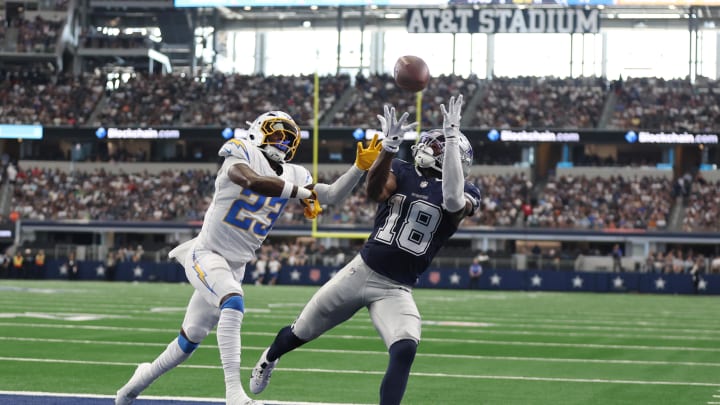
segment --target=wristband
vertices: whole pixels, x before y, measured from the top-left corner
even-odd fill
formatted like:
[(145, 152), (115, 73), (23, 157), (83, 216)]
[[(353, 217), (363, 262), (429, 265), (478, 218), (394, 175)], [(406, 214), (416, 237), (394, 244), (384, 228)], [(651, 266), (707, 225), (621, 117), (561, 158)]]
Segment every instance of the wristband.
[(292, 198), (292, 195), (293, 189), (298, 187), (289, 182), (285, 181), (283, 187), (283, 189), (280, 195), (281, 198), (286, 198), (284, 199)]
[(399, 150), (399, 146), (392, 146), (384, 144), (382, 145), (384, 150), (390, 153), (397, 153)]

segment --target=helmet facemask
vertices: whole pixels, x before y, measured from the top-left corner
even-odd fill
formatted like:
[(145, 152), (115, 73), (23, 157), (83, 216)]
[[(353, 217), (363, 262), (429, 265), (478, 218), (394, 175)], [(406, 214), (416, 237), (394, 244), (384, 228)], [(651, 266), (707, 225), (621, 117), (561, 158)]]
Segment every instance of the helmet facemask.
[[(442, 173), (442, 169), (445, 149), (445, 139), (444, 132), (438, 128), (427, 132), (422, 132), (417, 143), (411, 147), (412, 154), (417, 167), (422, 168), (428, 168)], [(458, 138), (458, 142), (460, 150), (460, 157), (464, 175), (467, 176), (472, 163), (473, 155), (472, 148), (466, 137), (461, 132)]]
[(300, 129), (288, 114), (278, 111), (263, 114), (252, 123), (248, 131), (248, 136), (253, 143), (260, 148), (269, 159), (278, 163), (284, 163), (292, 160), (299, 145), (300, 141)]

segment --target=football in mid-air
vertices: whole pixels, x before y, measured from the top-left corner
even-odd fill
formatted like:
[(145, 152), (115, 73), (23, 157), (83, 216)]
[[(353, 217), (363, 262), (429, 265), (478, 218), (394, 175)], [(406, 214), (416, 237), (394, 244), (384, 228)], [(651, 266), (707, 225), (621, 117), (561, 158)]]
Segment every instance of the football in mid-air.
[(428, 84), (430, 77), (428, 66), (422, 58), (410, 55), (402, 56), (396, 61), (394, 68), (394, 79), (398, 87), (406, 91), (417, 92), (423, 90)]

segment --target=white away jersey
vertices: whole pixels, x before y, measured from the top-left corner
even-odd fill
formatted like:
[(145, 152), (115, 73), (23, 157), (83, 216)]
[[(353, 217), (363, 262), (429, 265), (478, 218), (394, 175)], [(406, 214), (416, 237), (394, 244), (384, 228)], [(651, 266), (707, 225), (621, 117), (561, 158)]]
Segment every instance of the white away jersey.
[(288, 199), (264, 196), (233, 183), (228, 176), (228, 171), (234, 164), (246, 164), (259, 175), (279, 177), (294, 184), (304, 186), (312, 183), (312, 177), (308, 170), (301, 166), (287, 163), (283, 165), (283, 172), (281, 176), (277, 175), (261, 151), (247, 141), (232, 139), (224, 144), (218, 154), (226, 158), (217, 174), (213, 199), (205, 215), (203, 225), (195, 246), (214, 251), (233, 262), (249, 262), (255, 255), (255, 251), (259, 248), (287, 203)]

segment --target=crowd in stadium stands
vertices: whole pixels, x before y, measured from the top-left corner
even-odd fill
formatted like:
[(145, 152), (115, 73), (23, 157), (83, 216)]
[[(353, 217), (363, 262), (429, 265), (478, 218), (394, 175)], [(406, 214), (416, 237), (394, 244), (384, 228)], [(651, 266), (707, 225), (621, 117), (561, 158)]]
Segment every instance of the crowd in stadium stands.
[(211, 200), (214, 177), (211, 173), (202, 171), (165, 171), (157, 175), (151, 175), (147, 173), (110, 175), (102, 170), (90, 173), (84, 172), (69, 173), (58, 171), (30, 168), (18, 170), (14, 183), (14, 191), (12, 201), (13, 209), (23, 218), (45, 220), (77, 219), (131, 221), (178, 221), (201, 220)]
[(472, 217), (468, 217), (462, 222), (467, 226), (493, 226), (512, 227), (516, 225), (518, 219), (522, 212), (523, 205), (527, 204), (531, 197), (532, 182), (523, 175), (509, 175), (497, 176), (493, 175), (467, 179), (479, 188), (482, 198), (482, 210)]
[[(182, 124), (195, 126), (216, 125), (245, 127), (245, 121), (250, 121), (266, 111), (280, 109), (290, 114), (303, 127), (313, 125), (313, 89), (314, 77), (309, 75), (293, 76), (227, 75), (218, 74), (208, 76), (194, 85), (195, 93), (182, 95), (193, 99), (188, 112), (179, 120)], [(319, 104), (319, 112), (321, 116), (337, 101), (350, 85), (350, 77), (346, 75), (324, 76), (319, 78), (321, 100)]]
[(564, 79), (552, 78), (522, 77), (520, 78), (497, 78), (485, 82), (481, 88), (482, 96), (476, 107), (475, 120), (472, 126), (502, 129), (517, 128), (594, 128), (598, 125), (607, 96), (606, 87), (603, 80), (596, 78), (570, 78)]
[(716, 130), (720, 122), (720, 88), (718, 82), (700, 78), (693, 85), (685, 80), (666, 80), (658, 78), (635, 78), (623, 82), (621, 86), (616, 86), (615, 91), (617, 98), (613, 114), (608, 127), (620, 129), (631, 128), (652, 129), (666, 131), (688, 131), (699, 132)]
[(609, 229), (665, 229), (668, 224), (668, 218), (673, 202), (671, 181), (665, 178), (637, 177), (632, 179), (615, 176), (607, 179), (599, 177), (592, 178), (564, 176), (550, 179), (540, 194), (536, 205), (526, 219), (528, 226), (558, 228)]
[(706, 181), (699, 175), (698, 179), (691, 184), (689, 192), (685, 195), (685, 203), (684, 216), (682, 222), (682, 230), (694, 232), (705, 231), (717, 232), (720, 231), (720, 181), (714, 183)]
[(331, 125), (336, 126), (347, 126), (356, 127), (372, 123), (376, 125), (377, 120), (376, 115), (382, 112), (384, 102), (391, 103), (399, 111), (408, 111), (413, 118), (416, 112), (415, 99), (411, 97), (403, 97), (404, 92), (394, 85), (392, 77), (386, 74), (367, 77), (360, 75), (356, 77), (353, 91), (346, 105), (334, 114)]
[[(110, 86), (106, 86), (107, 79), (87, 74), (78, 79), (55, 79), (52, 74), (39, 72), (32, 77), (21, 71), (13, 76), (12, 87), (6, 80), (1, 84), (5, 92), (12, 92), (13, 101), (21, 105), (46, 102), (41, 98), (59, 97), (58, 114), (38, 117), (33, 109), (11, 114), (14, 122), (60, 125), (81, 124), (94, 113), (98, 118), (88, 125), (175, 126), (241, 126), (264, 111), (278, 109), (288, 111), (304, 128), (312, 124), (313, 76), (271, 76), (210, 74), (195, 78), (181, 74), (159, 75), (134, 74), (127, 82), (117, 80)], [(436, 105), (456, 93), (466, 94), (468, 108), (477, 112), (466, 117), (466, 126), (504, 128), (593, 128), (599, 126), (610, 94), (615, 94), (613, 115), (608, 120), (608, 127), (700, 131), (720, 126), (720, 101), (717, 81), (700, 80), (699, 84), (691, 85), (685, 81), (666, 81), (659, 79), (630, 79), (608, 91), (603, 81), (596, 78), (574, 79), (536, 78), (496, 79), (488, 81), (452, 76), (439, 76), (432, 79), (422, 98), (424, 128), (441, 126)], [(384, 103), (391, 103), (400, 111), (408, 111), (414, 119), (416, 98), (399, 90), (388, 75), (356, 76), (352, 87), (349, 75), (320, 77), (320, 113), (322, 126), (377, 126), (377, 115)], [(68, 83), (72, 83), (74, 104), (63, 103)], [(75, 117), (57, 124), (57, 117)], [(106, 94), (98, 94), (98, 88), (106, 88)], [(83, 106), (81, 117), (77, 107), (81, 102)], [(38, 83), (40, 76), (51, 76)]]
[[(334, 114), (331, 124), (335, 126), (368, 127), (374, 127), (378, 125), (376, 115), (382, 112), (384, 103), (390, 103), (399, 111), (403, 112), (407, 111), (410, 115), (411, 119), (415, 120), (417, 108), (417, 103), (414, 96), (409, 97), (407, 92), (400, 90), (388, 74), (367, 76), (356, 75), (354, 89), (348, 102)], [(442, 125), (442, 118), (436, 106), (444, 102), (451, 96), (457, 94), (463, 94), (468, 97), (476, 92), (477, 86), (477, 77), (463, 78), (452, 75), (442, 75), (432, 79), (422, 94), (423, 114), (421, 124), (423, 128), (436, 127)]]
[[(128, 125), (145, 127), (163, 125), (205, 126), (214, 125), (245, 127), (247, 121), (252, 121), (255, 117), (268, 110), (281, 109), (291, 114), (301, 126), (311, 125), (313, 114), (313, 76), (252, 76), (215, 74), (196, 78), (180, 74), (148, 76), (136, 73), (128, 82), (117, 84), (115, 91), (108, 91), (106, 105), (101, 108), (94, 125)], [(320, 106), (320, 113), (328, 110), (349, 85), (349, 76), (330, 76), (320, 78), (322, 99)]]
[[(29, 63), (21, 66), (0, 66), (0, 79), (3, 85), (10, 85), (19, 89), (23, 89), (38, 85), (51, 85), (55, 82), (56, 76), (55, 72), (46, 68), (43, 64), (37, 64)], [(23, 121), (19, 116), (18, 121)], [(25, 92), (25, 90), (19, 90), (17, 91)]]
[[(29, 16), (25, 16), (22, 12), (15, 18), (6, 19), (10, 14), (4, 12), (0, 19), (0, 51), (28, 53), (51, 53), (55, 51), (56, 43), (59, 37), (64, 21), (53, 21), (45, 19), (41, 15)], [(69, 0), (39, 0), (37, 3), (39, 11), (62, 11), (67, 10)], [(17, 5), (22, 2), (18, 2), (12, 5)]]
[[(181, 75), (145, 75), (137, 72), (128, 82), (117, 81), (105, 94), (106, 78), (86, 73), (76, 79), (53, 74), (36, 66), (26, 69), (1, 71), (5, 79), (0, 85), (4, 110), (14, 109), (4, 115), (14, 123), (40, 123), (46, 125), (117, 125), (144, 126), (173, 125), (199, 126), (212, 125), (242, 126), (263, 111), (281, 109), (289, 111), (303, 127), (312, 124), (313, 77), (309, 76), (254, 76), (213, 74), (197, 78)], [(608, 93), (597, 79), (553, 79), (532, 78), (479, 81), (445, 76), (434, 78), (421, 99), (425, 106), (435, 105), (457, 91), (467, 95), (469, 100), (479, 91), (475, 105), (476, 117), (470, 117), (470, 126), (503, 128), (518, 127), (588, 128), (598, 126)], [(684, 81), (663, 81), (659, 79), (632, 79), (614, 87), (617, 97), (614, 114), (608, 122), (611, 127), (703, 131), (720, 124), (720, 101), (716, 95), (718, 83), (704, 80), (692, 87)], [(321, 115), (333, 110), (333, 116), (322, 119), (338, 126), (377, 126), (376, 117), (384, 102), (391, 102), (401, 111), (415, 112), (416, 99), (398, 91), (388, 75), (356, 76), (353, 89), (342, 105), (335, 105), (350, 88), (350, 76), (340, 75), (320, 77), (322, 99), (320, 105)], [(437, 108), (424, 108), (423, 127), (439, 126)], [(94, 112), (97, 118), (91, 123), (86, 122)]]
[[(16, 175), (8, 176), (14, 184), (12, 206), (21, 218), (47, 220), (77, 219), (139, 221), (185, 221), (200, 220), (209, 203), (215, 175), (205, 171), (165, 171), (156, 176), (146, 173), (124, 174), (110, 174), (100, 170), (92, 173), (80, 172), (69, 173), (33, 168), (22, 168)], [(549, 181), (540, 193), (536, 204), (530, 205), (533, 185), (527, 178), (517, 176), (483, 176), (470, 178), (481, 190), (483, 197), (481, 213), (463, 221), (463, 227), (484, 226), (513, 227), (519, 225), (555, 228), (612, 229), (663, 229), (667, 227), (667, 221), (673, 199), (670, 180), (644, 177), (633, 179), (618, 177), (608, 179), (563, 177)], [(326, 207), (319, 219), (321, 225), (344, 226), (372, 223), (375, 206), (364, 197), (364, 189), (361, 185), (342, 205)], [(300, 204), (289, 204), (277, 223), (281, 225), (306, 225)], [(688, 207), (698, 209), (694, 204)]]
[(283, 265), (288, 267), (309, 265), (334, 266), (340, 267), (347, 263), (355, 255), (365, 241), (359, 240), (351, 243), (347, 246), (327, 247), (313, 240), (300, 240), (296, 239), (290, 242), (286, 241), (276, 241), (270, 240), (264, 243), (258, 252), (256, 260), (267, 260), (273, 258), (277, 258)]
[(660, 252), (650, 251), (641, 269), (643, 271), (657, 273), (676, 273), (691, 274), (698, 273), (702, 274), (714, 270), (707, 267), (709, 264), (706, 256), (695, 252), (691, 249), (684, 251), (680, 249), (671, 248), (664, 252)]
[(18, 18), (7, 21), (3, 20), (1, 25), (0, 34), (0, 44), (1, 50), (12, 52), (29, 53), (53, 53), (63, 25), (63, 21), (57, 21), (47, 20), (37, 15), (35, 18), (31, 19)]
[[(75, 78), (55, 75), (34, 65), (21, 70), (4, 67), (0, 71), (0, 110), (4, 123), (39, 123), (47, 125), (119, 125), (136, 126), (181, 125), (193, 126), (214, 125), (241, 126), (263, 111), (276, 108), (287, 110), (304, 126), (311, 124), (313, 76), (254, 76), (213, 74), (197, 77), (179, 75), (149, 76), (138, 73), (128, 81), (107, 86), (104, 78), (88, 74)], [(604, 82), (597, 79), (518, 78), (481, 81), (445, 76), (433, 78), (421, 101), (435, 106), (449, 95), (460, 91), (478, 113), (467, 117), (472, 126), (519, 127), (535, 126), (584, 128), (597, 126), (607, 102), (616, 102), (609, 124), (616, 127), (681, 128), (700, 130), (715, 126), (720, 114), (715, 94), (719, 82), (703, 80), (692, 86), (683, 81), (666, 81), (658, 79), (630, 79), (607, 90)], [(614, 228), (667, 229), (675, 195), (682, 195), (684, 203), (681, 226), (684, 231), (720, 230), (718, 206), (720, 184), (710, 184), (701, 178), (684, 180), (681, 193), (673, 180), (654, 178), (615, 178), (551, 177), (547, 184), (534, 185), (529, 179), (510, 175), (470, 177), (483, 193), (482, 214), (466, 219), (464, 226), (519, 226), (600, 229)], [(144, 174), (63, 173), (22, 167), (17, 173), (12, 207), (24, 218), (131, 220), (199, 220), (209, 201), (191, 197), (190, 193), (210, 196), (213, 174), (169, 171), (157, 177)], [(398, 91), (388, 75), (358, 76), (339, 75), (320, 78), (322, 100), (320, 106), (323, 121), (340, 126), (378, 125), (375, 115), (382, 111), (383, 102), (392, 102), (399, 110), (414, 113), (416, 97)], [(327, 207), (319, 221), (324, 225), (370, 224), (373, 206), (364, 199), (362, 187), (341, 206)], [(576, 165), (640, 165), (648, 163), (628, 155), (610, 159), (590, 154), (577, 160)], [(307, 225), (299, 205), (290, 203), (278, 225)], [(424, 108), (423, 127), (440, 125), (434, 108)], [(483, 145), (476, 145), (480, 157)], [(138, 201), (152, 201), (143, 207)]]
[[(282, 266), (280, 271), (287, 271), (297, 266), (316, 266), (341, 267), (354, 257), (361, 245), (362, 241), (353, 242), (346, 246), (327, 247), (313, 240), (302, 240), (297, 239), (290, 241), (282, 240), (266, 242), (256, 254), (256, 258), (249, 265), (246, 271), (252, 274), (254, 280), (261, 276), (257, 271), (258, 267), (266, 268), (268, 260), (278, 260)], [(28, 244), (16, 249), (16, 253), (0, 252), (0, 278), (41, 279), (46, 277), (46, 259), (51, 258), (56, 258), (62, 259), (75, 253), (71, 250), (60, 257), (55, 257), (54, 252), (48, 252), (41, 247)], [(118, 264), (123, 262), (136, 263), (143, 261), (155, 261), (156, 257), (141, 245), (132, 245), (128, 244), (111, 248), (103, 259), (104, 267), (97, 270), (97, 277), (110, 281), (120, 278), (128, 279), (116, 273)], [(267, 284), (271, 280), (267, 274), (261, 283)], [(72, 274), (65, 274), (68, 278), (73, 279)], [(13, 260), (17, 254), (18, 262)], [(129, 278), (135, 278), (134, 274)]]
[(84, 74), (77, 77), (65, 74), (54, 77), (42, 73), (31, 68), (27, 70), (6, 70), (2, 72), (4, 77), (0, 85), (0, 114), (5, 124), (40, 124), (60, 126), (86, 124), (102, 94), (104, 84), (99, 77), (91, 74)]
[(187, 76), (169, 75), (160, 75), (149, 77), (138, 73), (113, 91), (108, 91), (106, 102), (100, 109), (95, 122), (91, 125), (116, 125), (148, 127), (163, 125), (171, 125), (179, 120), (182, 113), (197, 97), (202, 84)]

